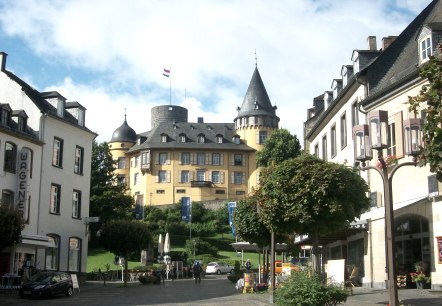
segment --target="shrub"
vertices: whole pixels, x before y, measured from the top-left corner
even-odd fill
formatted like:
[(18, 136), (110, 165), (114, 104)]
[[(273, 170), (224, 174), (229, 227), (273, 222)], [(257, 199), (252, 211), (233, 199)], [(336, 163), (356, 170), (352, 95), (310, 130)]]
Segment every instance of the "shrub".
[(292, 275), (276, 289), (275, 294), (276, 305), (299, 305), (322, 306), (327, 306), (336, 305), (346, 301), (348, 294), (346, 290), (337, 286), (327, 286), (323, 284), (320, 278), (316, 275), (311, 275), (311, 272), (307, 271), (302, 271), (298, 272), (292, 272)]
[(143, 285), (150, 284), (160, 284), (160, 280), (161, 281), (159, 277), (152, 275), (148, 275), (144, 276), (140, 276), (138, 279)]

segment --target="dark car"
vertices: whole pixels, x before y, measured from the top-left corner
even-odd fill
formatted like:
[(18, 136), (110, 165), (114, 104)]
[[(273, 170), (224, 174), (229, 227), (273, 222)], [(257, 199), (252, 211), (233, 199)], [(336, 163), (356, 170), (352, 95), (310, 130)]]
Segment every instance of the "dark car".
[(67, 296), (71, 296), (73, 293), (73, 283), (70, 274), (62, 272), (48, 271), (49, 272), (41, 272), (32, 276), (30, 280), (22, 284), (22, 286), (19, 291), (19, 295), (22, 297), (30, 296), (31, 297), (49, 297), (55, 295), (64, 294)]

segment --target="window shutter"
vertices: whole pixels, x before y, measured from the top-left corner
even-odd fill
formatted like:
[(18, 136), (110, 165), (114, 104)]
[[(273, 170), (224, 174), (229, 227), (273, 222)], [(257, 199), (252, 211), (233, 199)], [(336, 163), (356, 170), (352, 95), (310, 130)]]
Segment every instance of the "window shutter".
[(233, 167), (234, 163), (234, 154), (232, 154), (231, 157), (231, 164)]
[(179, 156), (178, 164), (181, 165), (182, 163), (182, 154), (180, 151)]
[(231, 182), (233, 185), (234, 181), (234, 172), (231, 172)]
[(399, 112), (394, 115), (394, 119), (396, 128), (395, 128), (396, 148), (396, 158), (400, 158), (404, 157), (403, 132), (403, 123), (402, 112)]
[(220, 183), (223, 184), (224, 184), (224, 172), (222, 171), (220, 171)]
[(246, 155), (243, 154), (242, 157), (242, 166), (245, 166), (246, 164)]
[(155, 164), (157, 164), (158, 166), (159, 162), (159, 153), (157, 153), (159, 152), (155, 153)]
[(182, 172), (180, 169), (178, 172), (178, 183), (182, 183), (182, 178), (181, 180), (182, 176)]
[(243, 171), (242, 176), (242, 184), (245, 184), (245, 174)]
[(256, 144), (260, 144), (259, 133), (259, 131), (257, 131), (256, 134)]
[(171, 153), (167, 152), (167, 157), (166, 164), (169, 165), (170, 165), (171, 161), (170, 158), (170, 154)]
[(220, 155), (220, 165), (223, 165), (223, 162), (224, 158), (222, 152)]
[(194, 165), (196, 164), (196, 153), (191, 153), (191, 157), (190, 155), (191, 159), (191, 164)]
[(159, 182), (159, 178), (160, 172), (158, 172), (155, 178), (155, 182), (158, 183)]
[(189, 179), (192, 181), (194, 177), (194, 171), (189, 171)]
[(167, 171), (166, 174), (166, 179), (167, 183), (170, 183), (171, 179), (171, 174), (170, 176), (171, 172), (169, 171)]

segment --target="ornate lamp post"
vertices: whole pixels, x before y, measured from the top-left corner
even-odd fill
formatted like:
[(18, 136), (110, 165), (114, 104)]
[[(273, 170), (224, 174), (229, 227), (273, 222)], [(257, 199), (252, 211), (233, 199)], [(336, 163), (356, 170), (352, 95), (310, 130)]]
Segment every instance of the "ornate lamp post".
[[(371, 169), (375, 170), (382, 176), (385, 208), (385, 236), (388, 279), (389, 306), (398, 306), (398, 296), (396, 278), (396, 261), (394, 251), (394, 221), (393, 208), (392, 179), (395, 172), (401, 167), (410, 165), (417, 166), (416, 157), (419, 151), (419, 147), (421, 143), (421, 133), (422, 119), (408, 119), (403, 122), (405, 145), (405, 153), (413, 157), (412, 162), (404, 162), (391, 167), (387, 171), (387, 165), (383, 155), (383, 150), (389, 146), (388, 132), (388, 113), (385, 111), (373, 111), (368, 114), (368, 125), (360, 125), (353, 127), (353, 134), (355, 153), (355, 159), (362, 163), (360, 169), (364, 171)], [(377, 150), (377, 159), (376, 166), (367, 166), (365, 161), (373, 159), (372, 149)]]

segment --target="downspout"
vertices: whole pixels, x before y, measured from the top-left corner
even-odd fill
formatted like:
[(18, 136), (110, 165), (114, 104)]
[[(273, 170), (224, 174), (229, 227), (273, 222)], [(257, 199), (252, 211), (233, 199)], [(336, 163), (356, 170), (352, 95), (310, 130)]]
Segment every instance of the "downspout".
[[(42, 187), (43, 167), (43, 155), (44, 157), (43, 146), (42, 149), (41, 155), (40, 170), (39, 190), (39, 194), (37, 206), (38, 207), (37, 212), (37, 232), (38, 236), (40, 234), (39, 230), (40, 226), (40, 211)], [(43, 113), (40, 118), (40, 129), (39, 136), (40, 140), (44, 142), (45, 122), (46, 118), (48, 117), (48, 113)]]

